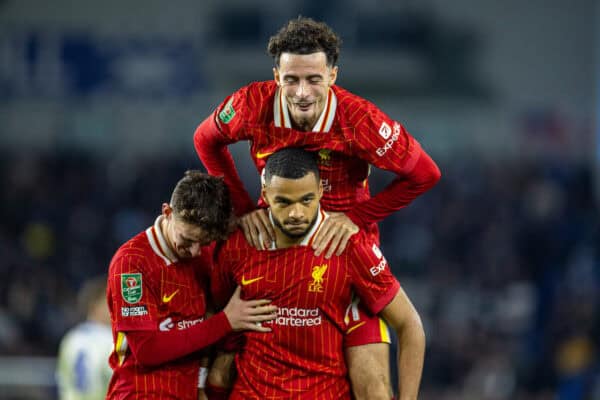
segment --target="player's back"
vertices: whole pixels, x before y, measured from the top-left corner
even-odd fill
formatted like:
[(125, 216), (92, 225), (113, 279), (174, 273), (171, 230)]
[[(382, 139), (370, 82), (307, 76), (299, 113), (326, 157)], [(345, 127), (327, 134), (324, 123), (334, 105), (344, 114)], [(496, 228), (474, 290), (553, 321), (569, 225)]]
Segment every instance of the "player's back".
[(93, 322), (84, 322), (75, 327), (67, 333), (61, 342), (57, 362), (57, 382), (59, 390), (59, 399), (64, 400), (99, 400), (105, 398), (109, 380), (112, 374), (108, 361), (113, 345), (112, 335), (110, 326)]

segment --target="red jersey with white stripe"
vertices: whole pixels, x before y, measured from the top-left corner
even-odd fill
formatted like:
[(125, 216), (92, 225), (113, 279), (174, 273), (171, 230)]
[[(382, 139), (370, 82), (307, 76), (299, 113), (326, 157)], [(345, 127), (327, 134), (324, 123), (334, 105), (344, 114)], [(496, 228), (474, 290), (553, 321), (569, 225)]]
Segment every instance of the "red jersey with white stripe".
[(127, 333), (134, 331), (153, 331), (184, 330), (204, 320), (206, 311), (205, 284), (209, 281), (210, 255), (205, 251), (199, 258), (179, 261), (169, 248), (161, 232), (159, 216), (153, 226), (137, 235), (120, 247), (111, 261), (109, 269), (107, 296), (110, 311), (115, 347), (110, 357), (110, 364), (114, 371), (109, 387), (107, 398), (114, 399), (160, 398), (169, 399), (197, 399), (197, 389), (200, 357), (196, 354), (163, 364), (156, 368), (139, 366), (127, 344)]
[(349, 399), (350, 395), (343, 350), (343, 338), (351, 305), (351, 292), (356, 292), (365, 306), (373, 313), (381, 311), (397, 293), (400, 285), (390, 272), (385, 259), (375, 244), (362, 232), (352, 237), (347, 249), (342, 255), (328, 260), (321, 256), (315, 256), (309, 242), (326, 215), (320, 211), (318, 221), (300, 246), (260, 252), (249, 245), (240, 230), (233, 234), (219, 251), (213, 274), (212, 290), (216, 300), (225, 303), (237, 285), (241, 286), (243, 299), (269, 298), (278, 308), (278, 318), (270, 324), (272, 333), (245, 333), (246, 342), (242, 350), (236, 354), (237, 377), (230, 399)]
[[(226, 98), (213, 114), (211, 121), (200, 124), (195, 135), (195, 147), (209, 173), (224, 176), (234, 194), (233, 198), (238, 214), (251, 211), (254, 207), (235, 170), (230, 163), (230, 153), (223, 153), (223, 146), (242, 140), (251, 140), (251, 156), (258, 170), (262, 170), (269, 155), (283, 147), (302, 147), (318, 152), (320, 172), (324, 187), (324, 194), (321, 203), (326, 211), (344, 211), (363, 228), (382, 219), (396, 210), (406, 205), (421, 193), (433, 186), (430, 181), (426, 187), (420, 184), (411, 186), (416, 180), (415, 176), (421, 171), (413, 171), (420, 160), (419, 168), (426, 170), (427, 178), (435, 183), (439, 177), (439, 170), (417, 142), (400, 123), (391, 119), (372, 103), (337, 86), (332, 86), (329, 91), (325, 108), (311, 132), (301, 132), (293, 129), (285, 98), (274, 81), (251, 83)], [(381, 193), (371, 200), (367, 179), (369, 172), (369, 164), (396, 173), (399, 177)]]

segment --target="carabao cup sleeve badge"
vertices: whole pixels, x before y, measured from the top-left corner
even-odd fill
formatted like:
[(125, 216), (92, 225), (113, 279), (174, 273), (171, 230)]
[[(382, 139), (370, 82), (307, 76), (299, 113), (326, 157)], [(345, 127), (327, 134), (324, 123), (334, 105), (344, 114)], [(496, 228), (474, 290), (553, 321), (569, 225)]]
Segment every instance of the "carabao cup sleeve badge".
[(142, 297), (142, 273), (130, 273), (128, 274), (121, 274), (121, 293), (124, 301), (130, 304), (134, 304), (139, 302)]

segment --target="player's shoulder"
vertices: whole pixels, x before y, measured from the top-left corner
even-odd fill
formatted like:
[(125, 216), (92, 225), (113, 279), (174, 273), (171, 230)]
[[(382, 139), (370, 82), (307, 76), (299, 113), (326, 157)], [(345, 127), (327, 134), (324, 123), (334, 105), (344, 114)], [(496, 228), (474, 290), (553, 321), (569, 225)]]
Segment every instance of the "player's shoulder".
[(218, 123), (239, 126), (250, 123), (251, 124), (264, 122), (273, 108), (273, 101), (277, 86), (274, 81), (262, 81), (258, 82), (253, 82), (237, 90), (225, 99), (217, 111)]
[(361, 229), (355, 235), (351, 236), (350, 240), (348, 241), (347, 250), (354, 255), (361, 254), (365, 254), (372, 253), (376, 256), (380, 258), (381, 252), (376, 241), (372, 235)]
[(112, 258), (109, 268), (109, 273), (114, 272), (125, 264), (142, 269), (144, 269), (153, 264), (148, 262), (151, 257), (153, 257), (154, 253), (148, 240), (146, 230), (138, 234), (120, 246)]
[(276, 82), (272, 81), (262, 81), (252, 82), (236, 91), (232, 94), (233, 104), (251, 107), (250, 111), (254, 110), (254, 107), (259, 107), (263, 108), (267, 105), (272, 105), (277, 87)]
[(337, 113), (338, 119), (343, 125), (350, 126), (357, 126), (367, 121), (380, 121), (389, 118), (380, 108), (370, 101), (347, 90), (339, 86), (334, 85), (333, 90), (336, 96), (337, 102)]
[(247, 254), (251, 251), (252, 247), (247, 241), (241, 228), (236, 229), (230, 236), (217, 247), (216, 252), (219, 259), (225, 259), (223, 258), (232, 259), (239, 258)]

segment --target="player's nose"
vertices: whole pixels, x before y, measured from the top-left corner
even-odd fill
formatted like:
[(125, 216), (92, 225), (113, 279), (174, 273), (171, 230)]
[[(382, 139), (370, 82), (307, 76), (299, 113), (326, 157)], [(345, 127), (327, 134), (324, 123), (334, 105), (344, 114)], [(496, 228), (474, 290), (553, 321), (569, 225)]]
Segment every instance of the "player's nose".
[(292, 219), (302, 219), (304, 215), (303, 214), (302, 206), (299, 204), (293, 204), (290, 210), (289, 217)]
[(296, 92), (296, 96), (302, 98), (306, 95), (306, 83), (304, 80), (300, 80), (299, 84), (298, 84)]

